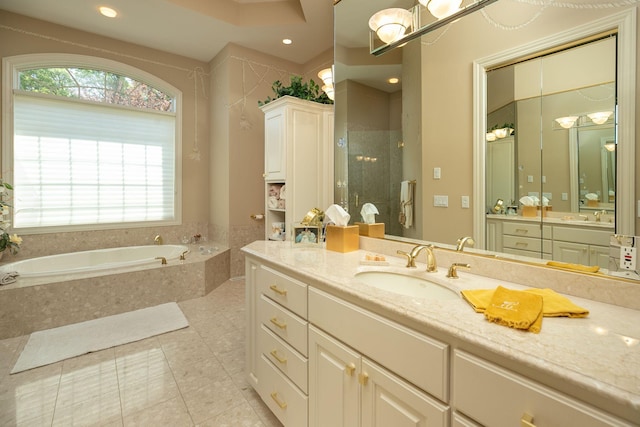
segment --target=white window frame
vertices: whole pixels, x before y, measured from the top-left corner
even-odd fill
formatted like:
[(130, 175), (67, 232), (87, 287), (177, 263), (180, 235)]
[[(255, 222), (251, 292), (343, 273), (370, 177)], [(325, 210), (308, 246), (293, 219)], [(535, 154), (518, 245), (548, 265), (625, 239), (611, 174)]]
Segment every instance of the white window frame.
[(38, 234), (92, 230), (123, 229), (164, 226), (180, 225), (182, 220), (182, 92), (178, 89), (165, 81), (149, 73), (129, 65), (103, 58), (89, 56), (69, 54), (47, 54), (21, 55), (3, 58), (2, 65), (3, 74), (2, 89), (2, 178), (5, 182), (13, 184), (14, 107), (14, 90), (19, 88), (19, 73), (24, 70), (36, 68), (84, 68), (102, 70), (125, 76), (147, 84), (173, 97), (175, 104), (175, 158), (174, 219), (170, 220), (74, 225), (23, 228), (13, 229), (20, 234)]

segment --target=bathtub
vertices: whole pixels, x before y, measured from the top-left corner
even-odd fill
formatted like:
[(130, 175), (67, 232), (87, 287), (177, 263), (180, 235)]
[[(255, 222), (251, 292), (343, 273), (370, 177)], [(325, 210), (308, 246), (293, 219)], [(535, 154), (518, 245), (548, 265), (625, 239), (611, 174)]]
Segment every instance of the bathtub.
[(163, 257), (168, 261), (178, 259), (181, 254), (190, 250), (186, 245), (149, 245), (147, 246), (137, 246), (101, 249), (47, 256), (18, 261), (3, 265), (0, 269), (0, 273), (12, 272), (17, 271), (20, 278), (52, 276), (80, 273), (112, 271), (124, 268), (153, 264), (161, 264), (155, 257)]

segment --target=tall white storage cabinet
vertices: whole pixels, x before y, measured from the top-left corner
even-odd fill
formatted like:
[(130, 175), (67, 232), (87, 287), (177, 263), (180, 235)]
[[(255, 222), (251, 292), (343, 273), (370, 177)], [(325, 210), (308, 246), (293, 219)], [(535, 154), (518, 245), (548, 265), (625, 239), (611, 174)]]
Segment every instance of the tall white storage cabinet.
[[(261, 107), (265, 115), (265, 238), (272, 240), (289, 240), (292, 223), (301, 221), (309, 210), (316, 207), (323, 210), (333, 203), (333, 126), (334, 114), (333, 105), (325, 105), (288, 96), (284, 96)], [(279, 224), (284, 226), (284, 230), (278, 234)]]

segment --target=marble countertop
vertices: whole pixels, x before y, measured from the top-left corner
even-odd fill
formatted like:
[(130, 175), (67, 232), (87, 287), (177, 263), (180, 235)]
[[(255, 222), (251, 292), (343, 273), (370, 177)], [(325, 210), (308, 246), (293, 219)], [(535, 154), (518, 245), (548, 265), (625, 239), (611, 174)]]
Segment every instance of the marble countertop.
[[(578, 214), (562, 214), (554, 213), (552, 217), (551, 213), (544, 217), (527, 217), (520, 215), (491, 214), (487, 214), (485, 218), (490, 219), (538, 223), (542, 222), (547, 224), (576, 226), (594, 228), (598, 229), (611, 230), (615, 229), (615, 224), (606, 219), (601, 221), (595, 221), (593, 215), (588, 215), (590, 219), (586, 220), (579, 217)], [(610, 214), (607, 218), (611, 217)]]
[(289, 242), (273, 242), (257, 241), (244, 247), (244, 252), (283, 269), (310, 284), (418, 330), (433, 331), (484, 351), (488, 351), (525, 367), (557, 379), (572, 390), (585, 390), (598, 399), (612, 403), (614, 408), (609, 410), (630, 419), (640, 419), (640, 311), (573, 296), (566, 296), (574, 303), (591, 311), (587, 318), (544, 318), (541, 332), (537, 334), (512, 329), (486, 321), (483, 315), (475, 312), (468, 303), (461, 298), (452, 300), (435, 300), (405, 296), (375, 288), (359, 281), (355, 276), (358, 272), (373, 269), (413, 274), (428, 278), (457, 292), (466, 289), (492, 289), (499, 285), (513, 289), (525, 289), (525, 286), (475, 275), (460, 268), (459, 279), (446, 279), (446, 268), (439, 268), (437, 273), (425, 273), (425, 263), (417, 263), (418, 269), (405, 269), (405, 259), (387, 256), (388, 266), (375, 266), (361, 265), (367, 251), (360, 250), (344, 254), (325, 250), (321, 247), (295, 247)]

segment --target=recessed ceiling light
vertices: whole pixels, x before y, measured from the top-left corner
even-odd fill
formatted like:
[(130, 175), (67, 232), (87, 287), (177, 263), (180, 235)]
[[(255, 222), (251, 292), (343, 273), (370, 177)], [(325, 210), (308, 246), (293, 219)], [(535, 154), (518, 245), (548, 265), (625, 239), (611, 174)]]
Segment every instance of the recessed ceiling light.
[(109, 7), (104, 6), (100, 6), (102, 7), (99, 7), (99, 11), (102, 15), (106, 17), (113, 18), (117, 16), (119, 14), (115, 10)]
[(396, 84), (399, 83), (399, 78), (395, 77), (392, 77), (388, 79), (388, 83), (392, 84)]
[(288, 45), (292, 44), (292, 40), (287, 38), (286, 38), (282, 40), (282, 43), (286, 45)]

